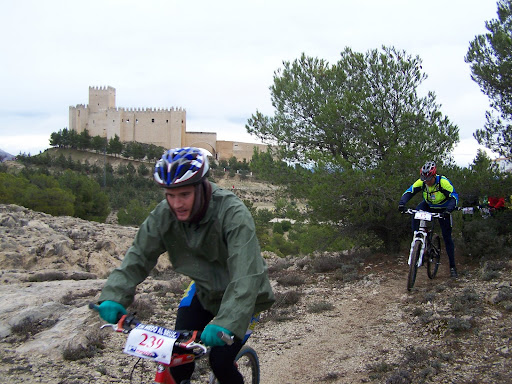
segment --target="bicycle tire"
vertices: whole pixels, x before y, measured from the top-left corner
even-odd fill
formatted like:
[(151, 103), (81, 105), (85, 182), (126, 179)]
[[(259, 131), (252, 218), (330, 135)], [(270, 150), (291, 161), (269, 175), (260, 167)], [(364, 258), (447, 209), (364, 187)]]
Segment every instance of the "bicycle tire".
[(434, 234), (430, 243), (427, 261), (427, 273), (429, 278), (432, 279), (436, 276), (439, 268), (440, 262), (441, 246), (440, 235)]
[(409, 272), (408, 276), (407, 287), (408, 291), (411, 291), (415, 283), (417, 272), (418, 266), (418, 262), (420, 255), (422, 247), (422, 243), (420, 240), (416, 240), (414, 244), (414, 246), (412, 252), (411, 262), (409, 266)]
[[(248, 346), (244, 345), (237, 355), (235, 361), (237, 365), (238, 369), (242, 375), (244, 379), (244, 383), (251, 384), (259, 384), (260, 380), (260, 368), (258, 355), (254, 349)], [(209, 380), (210, 384), (219, 384), (218, 380), (214, 376), (212, 372)]]

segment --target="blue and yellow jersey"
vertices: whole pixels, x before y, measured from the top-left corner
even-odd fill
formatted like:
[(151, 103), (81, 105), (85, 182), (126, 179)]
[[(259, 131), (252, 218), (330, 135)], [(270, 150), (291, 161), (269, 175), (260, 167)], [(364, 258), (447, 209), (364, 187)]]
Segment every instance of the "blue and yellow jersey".
[(400, 201), (400, 205), (404, 205), (416, 194), (422, 190), (423, 198), (430, 208), (437, 209), (447, 209), (452, 210), (458, 205), (458, 195), (451, 181), (444, 176), (437, 175), (435, 184), (430, 187), (427, 185), (420, 179), (416, 181), (404, 192)]

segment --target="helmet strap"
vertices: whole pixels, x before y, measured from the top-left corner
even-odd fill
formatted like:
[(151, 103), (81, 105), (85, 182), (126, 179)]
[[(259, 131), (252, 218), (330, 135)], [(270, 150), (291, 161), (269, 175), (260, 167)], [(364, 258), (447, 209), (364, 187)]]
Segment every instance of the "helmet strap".
[(199, 223), (206, 213), (211, 198), (212, 188), (210, 183), (205, 176), (202, 181), (195, 185), (195, 198), (194, 203), (190, 217), (187, 221), (193, 223)]

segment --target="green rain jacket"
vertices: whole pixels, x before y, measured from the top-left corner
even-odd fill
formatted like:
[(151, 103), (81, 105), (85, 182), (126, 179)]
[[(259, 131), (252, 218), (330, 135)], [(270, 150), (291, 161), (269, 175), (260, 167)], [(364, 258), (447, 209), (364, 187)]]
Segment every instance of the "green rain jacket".
[(243, 339), (253, 314), (270, 308), (275, 299), (268, 277), (267, 266), (261, 254), (252, 216), (241, 200), (231, 192), (222, 189), (212, 183), (212, 195), (206, 214), (198, 224), (178, 221), (172, 213), (166, 200), (159, 203), (142, 224), (120, 267), (112, 271), (101, 293), (99, 301), (113, 300), (127, 307), (133, 302), (136, 286), (144, 281), (156, 264), (160, 255), (167, 251), (170, 260), (176, 272), (187, 276), (195, 281), (197, 296), (204, 308), (213, 313), (215, 317), (212, 323), (228, 329), (237, 337)]

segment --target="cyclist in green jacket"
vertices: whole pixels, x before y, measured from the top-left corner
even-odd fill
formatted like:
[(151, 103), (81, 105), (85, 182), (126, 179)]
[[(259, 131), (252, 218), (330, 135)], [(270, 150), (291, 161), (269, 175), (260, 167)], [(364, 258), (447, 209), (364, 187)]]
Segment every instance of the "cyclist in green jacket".
[[(411, 185), (403, 194), (399, 203), (399, 210), (402, 212), (406, 210), (405, 205), (414, 195), (421, 191), (423, 195), (423, 201), (418, 205), (416, 209), (432, 212), (444, 212), (444, 218), (439, 220), (441, 230), (449, 260), (450, 268), (450, 276), (455, 278), (458, 276), (454, 256), (454, 243), (452, 237), (452, 222), (451, 213), (456, 207), (458, 203), (458, 195), (451, 181), (444, 176), (437, 175), (437, 168), (435, 162), (427, 161), (420, 170), (420, 178)], [(418, 230), (420, 221), (413, 219), (413, 231)]]
[[(220, 383), (242, 383), (243, 379), (234, 364), (234, 360), (244, 341), (245, 335), (254, 314), (269, 308), (275, 300), (268, 276), (266, 263), (261, 255), (253, 218), (244, 204), (236, 195), (209, 182), (207, 178), (209, 167), (207, 158), (199, 148), (187, 147), (168, 150), (155, 165), (154, 180), (165, 189), (165, 200), (159, 203), (142, 224), (120, 267), (112, 271), (100, 295), (99, 314), (106, 322), (115, 323), (117, 319), (134, 300), (136, 286), (144, 281), (156, 264), (160, 255), (166, 251), (175, 271), (191, 278), (193, 282), (187, 291), (178, 309), (175, 329), (192, 329), (203, 330), (201, 338), (205, 344), (211, 346), (210, 361), (213, 371)], [(178, 383), (189, 380), (194, 368), (193, 363), (171, 369)], [(217, 336), (218, 330), (235, 336), (235, 341), (230, 347)]]

